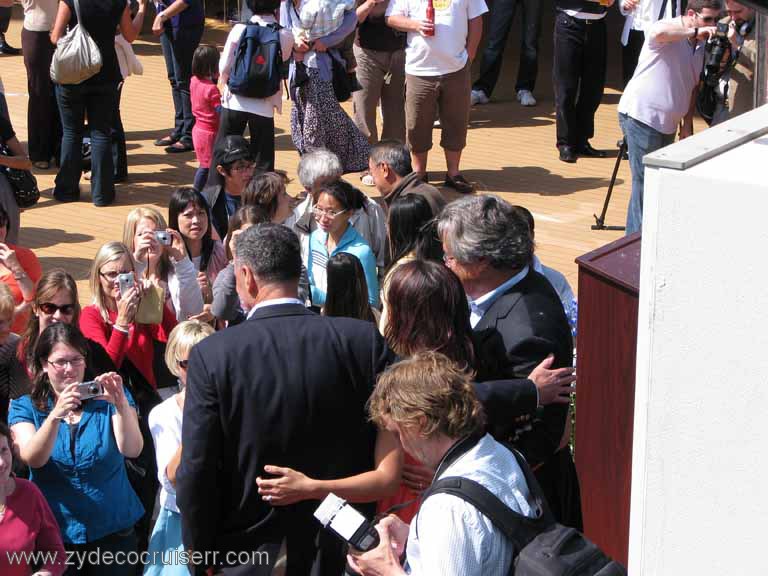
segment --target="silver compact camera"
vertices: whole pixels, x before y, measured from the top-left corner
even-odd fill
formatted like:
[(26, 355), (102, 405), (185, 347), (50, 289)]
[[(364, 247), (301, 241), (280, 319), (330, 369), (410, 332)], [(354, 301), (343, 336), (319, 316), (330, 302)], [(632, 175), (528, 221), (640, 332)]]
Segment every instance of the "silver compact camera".
[(102, 384), (96, 381), (87, 381), (77, 385), (76, 390), (78, 391), (81, 400), (85, 400), (104, 395), (104, 390)]
[(154, 233), (157, 241), (161, 244), (165, 246), (170, 246), (172, 243), (172, 239), (171, 235), (168, 231), (164, 230), (159, 230)]
[(131, 272), (128, 273), (120, 274), (118, 276), (118, 283), (120, 291), (121, 297), (125, 295), (135, 284), (134, 274)]

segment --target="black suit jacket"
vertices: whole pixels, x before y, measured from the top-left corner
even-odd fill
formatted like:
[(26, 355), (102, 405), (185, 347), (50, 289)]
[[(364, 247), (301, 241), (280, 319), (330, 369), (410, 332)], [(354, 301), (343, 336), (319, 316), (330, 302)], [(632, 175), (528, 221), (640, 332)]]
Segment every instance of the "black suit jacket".
[(267, 550), (273, 562), (281, 541), (286, 536), (289, 554), (289, 573), (308, 574), (316, 557), (331, 562), (320, 573), (340, 572), (343, 560), (337, 539), (324, 533), (318, 538), (320, 524), (311, 516), (318, 503), (312, 501), (285, 507), (272, 507), (260, 498), (255, 482), (266, 464), (293, 467), (314, 478), (329, 479), (345, 477), (373, 469), (375, 429), (367, 420), (366, 404), (375, 383), (375, 377), (393, 357), (373, 324), (352, 319), (322, 317), (294, 303), (259, 308), (248, 321), (211, 336), (194, 347), (190, 356), (182, 435), (183, 453), (177, 481), (177, 501), (182, 514), (184, 547), (200, 551), (240, 551)]
[[(478, 361), (477, 381), (526, 378), (535, 366), (551, 353), (555, 356), (553, 367), (572, 366), (572, 337), (562, 304), (548, 280), (531, 269), (527, 276), (495, 301), (474, 329), (475, 348)], [(504, 422), (497, 417), (492, 419), (491, 432), (499, 439), (512, 441), (523, 453), (532, 466), (541, 463), (557, 451), (563, 434), (568, 405), (555, 404), (531, 411), (531, 402), (535, 409), (536, 393), (532, 383), (521, 382), (518, 387), (517, 404), (522, 408)], [(522, 414), (526, 412), (534, 412), (534, 417)]]

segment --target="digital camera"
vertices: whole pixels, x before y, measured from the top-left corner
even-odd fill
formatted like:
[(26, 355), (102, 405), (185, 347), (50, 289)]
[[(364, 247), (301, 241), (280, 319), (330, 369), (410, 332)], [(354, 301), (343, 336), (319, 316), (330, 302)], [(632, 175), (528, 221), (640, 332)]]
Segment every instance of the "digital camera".
[(169, 232), (164, 230), (159, 230), (154, 233), (157, 241), (161, 244), (166, 246), (170, 246), (172, 242), (172, 238)]
[(103, 385), (96, 381), (87, 381), (89, 382), (84, 382), (77, 385), (76, 390), (79, 392), (81, 401), (104, 395)]

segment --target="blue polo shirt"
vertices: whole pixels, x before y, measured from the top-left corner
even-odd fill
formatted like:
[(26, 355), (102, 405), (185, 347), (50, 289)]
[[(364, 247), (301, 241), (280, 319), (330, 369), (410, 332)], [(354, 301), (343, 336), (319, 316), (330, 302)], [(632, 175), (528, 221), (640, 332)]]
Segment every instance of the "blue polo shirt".
[[(125, 467), (125, 459), (119, 451), (113, 431), (111, 417), (117, 412), (113, 405), (103, 400), (84, 401), (81, 419), (75, 426), (73, 451), (71, 426), (62, 420), (59, 425), (57, 437), (49, 461), (42, 468), (32, 469), (30, 479), (41, 489), (57, 520), (66, 544), (84, 544), (133, 526), (144, 514), (143, 506), (129, 483)], [(37, 409), (28, 394), (10, 402), (9, 426), (21, 422), (31, 422), (39, 430), (53, 406), (53, 401), (49, 399), (48, 410), (44, 412)], [(127, 389), (125, 393), (131, 406), (136, 406)]]

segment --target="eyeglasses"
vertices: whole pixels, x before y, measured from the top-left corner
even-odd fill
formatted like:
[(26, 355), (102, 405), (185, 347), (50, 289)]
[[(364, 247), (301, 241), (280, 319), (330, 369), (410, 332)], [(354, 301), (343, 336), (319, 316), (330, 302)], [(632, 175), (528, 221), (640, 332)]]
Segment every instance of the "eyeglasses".
[(85, 364), (85, 358), (81, 356), (75, 358), (67, 359), (63, 359), (52, 361), (47, 361), (47, 363), (59, 371), (64, 370), (68, 365), (74, 368), (79, 368)]
[(332, 219), (346, 212), (346, 209), (340, 210), (335, 212), (314, 207), (312, 208), (312, 212), (316, 218), (320, 218), (324, 216)]
[(254, 169), (255, 165), (253, 162), (239, 162), (232, 165), (230, 170), (236, 172), (246, 172)]
[(713, 24), (716, 22), (717, 18), (714, 16), (709, 16), (703, 17), (700, 13), (696, 13), (699, 19), (705, 24)]
[(125, 274), (132, 273), (132, 270), (125, 270), (123, 271), (115, 271), (99, 272), (99, 275), (105, 278), (110, 282), (114, 282), (120, 274)]
[(47, 315), (52, 315), (59, 311), (64, 315), (72, 315), (75, 308), (73, 304), (58, 305), (48, 302), (39, 305), (40, 310)]
[(188, 368), (188, 363), (189, 363), (188, 359), (183, 359), (185, 360), (177, 360), (177, 365), (181, 368), (185, 370)]

